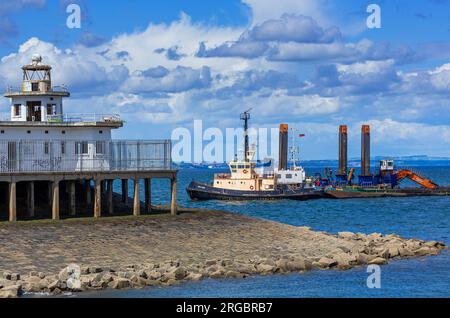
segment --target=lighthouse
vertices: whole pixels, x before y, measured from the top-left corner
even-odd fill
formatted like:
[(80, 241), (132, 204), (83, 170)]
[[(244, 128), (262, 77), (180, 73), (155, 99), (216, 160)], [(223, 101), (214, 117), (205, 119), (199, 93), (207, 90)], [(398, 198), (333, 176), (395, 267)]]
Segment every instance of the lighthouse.
[[(133, 179), (133, 213), (139, 216), (141, 208), (139, 193), (141, 180), (145, 180), (145, 211), (151, 211), (150, 194), (151, 178), (167, 178), (171, 180), (171, 212), (176, 215), (176, 170), (172, 169), (170, 140), (112, 140), (112, 131), (123, 127), (124, 122), (118, 114), (87, 113), (82, 110), (95, 108), (90, 104), (76, 105), (77, 112), (65, 112), (63, 101), (71, 95), (66, 85), (54, 86), (52, 82), (52, 67), (44, 62), (40, 55), (34, 54), (29, 64), (22, 66), (22, 82), (19, 88), (8, 87), (4, 96), (10, 100), (10, 118), (0, 121), (0, 192), (8, 194), (3, 202), (8, 202), (8, 220), (15, 221), (19, 216), (32, 217), (36, 215), (34, 189), (36, 183), (41, 191), (46, 191), (49, 205), (53, 219), (59, 219), (62, 211), (67, 215), (75, 215), (81, 204), (93, 209), (95, 218), (101, 216), (103, 211), (113, 214), (113, 181), (121, 179), (122, 202), (128, 205), (128, 181)], [(61, 186), (68, 195), (66, 210), (60, 208)], [(24, 198), (25, 207), (16, 204), (21, 194)], [(22, 216), (20, 209), (27, 211)], [(2, 213), (0, 204), (0, 221)]]

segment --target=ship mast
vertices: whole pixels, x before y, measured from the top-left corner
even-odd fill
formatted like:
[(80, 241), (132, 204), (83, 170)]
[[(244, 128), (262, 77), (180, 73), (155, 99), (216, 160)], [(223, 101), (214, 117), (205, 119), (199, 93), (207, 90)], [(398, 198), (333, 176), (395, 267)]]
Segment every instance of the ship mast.
[(248, 126), (248, 121), (250, 118), (250, 111), (253, 109), (251, 108), (244, 112), (240, 115), (240, 119), (244, 121), (244, 161), (248, 162), (249, 160), (248, 156), (249, 150), (249, 145)]

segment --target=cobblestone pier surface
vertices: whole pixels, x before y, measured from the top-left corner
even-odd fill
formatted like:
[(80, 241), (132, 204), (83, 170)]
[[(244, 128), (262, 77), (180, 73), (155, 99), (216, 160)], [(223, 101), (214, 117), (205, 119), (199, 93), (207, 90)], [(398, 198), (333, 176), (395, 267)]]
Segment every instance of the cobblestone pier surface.
[(177, 284), (189, 280), (199, 280), (204, 278), (245, 277), (251, 275), (266, 275), (313, 270), (336, 269), (343, 270), (367, 264), (383, 265), (393, 258), (418, 257), (437, 254), (446, 246), (441, 242), (402, 238), (393, 234), (384, 235), (379, 233), (368, 234), (341, 232), (336, 235), (315, 231), (307, 227), (298, 227), (221, 211), (189, 209), (180, 209), (180, 215), (172, 216), (168, 214), (146, 215), (135, 217), (113, 217), (96, 220), (84, 219), (57, 221), (5, 223), (0, 224), (0, 297), (16, 297), (27, 293), (44, 292), (54, 295), (66, 291), (79, 292), (90, 290), (134, 288)]

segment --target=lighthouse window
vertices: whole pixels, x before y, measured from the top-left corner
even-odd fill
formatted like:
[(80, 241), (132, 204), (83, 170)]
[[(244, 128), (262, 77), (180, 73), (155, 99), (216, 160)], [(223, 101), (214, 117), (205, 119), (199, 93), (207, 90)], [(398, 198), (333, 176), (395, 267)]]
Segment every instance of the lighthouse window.
[(56, 104), (47, 104), (47, 115), (56, 115)]
[(66, 152), (66, 145), (64, 141), (62, 141), (61, 144), (61, 154), (65, 154)]
[(44, 144), (44, 154), (49, 154), (49, 144), (50, 143), (46, 142)]
[(33, 91), (38, 91), (39, 89), (38, 83), (31, 83), (32, 92)]
[(289, 179), (293, 178), (292, 177), (292, 174), (286, 174), (286, 178)]
[(14, 116), (20, 116), (21, 114), (21, 105), (19, 104), (14, 104)]
[(75, 154), (88, 154), (88, 143), (86, 142), (76, 142), (75, 145)]
[(102, 141), (96, 141), (96, 154), (104, 154), (105, 152), (105, 143)]

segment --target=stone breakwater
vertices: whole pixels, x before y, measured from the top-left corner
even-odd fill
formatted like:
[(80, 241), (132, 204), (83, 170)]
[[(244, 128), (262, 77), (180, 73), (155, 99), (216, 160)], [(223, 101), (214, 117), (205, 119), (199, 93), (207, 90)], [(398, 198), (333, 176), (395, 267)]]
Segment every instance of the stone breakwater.
[[(251, 275), (265, 275), (298, 272), (316, 269), (337, 269), (344, 270), (367, 264), (385, 265), (390, 259), (435, 255), (445, 248), (445, 243), (402, 238), (394, 234), (384, 235), (377, 233), (366, 235), (361, 233), (341, 232), (336, 235), (314, 231), (307, 227), (297, 227), (224, 212), (200, 210), (182, 210), (183, 214), (177, 217), (166, 215), (92, 221), (67, 221), (43, 224), (0, 225), (0, 297), (16, 297), (26, 293), (44, 293), (56, 294), (68, 291), (75, 292), (107, 289), (141, 288), (149, 286), (168, 286), (187, 281), (195, 281), (207, 278), (244, 278)], [(69, 264), (76, 264), (80, 270), (75, 286)]]

